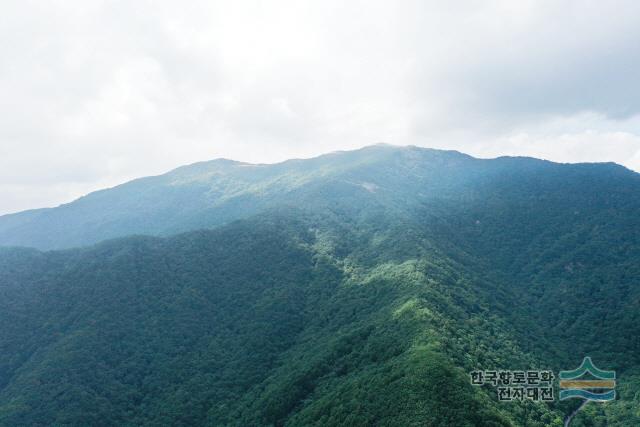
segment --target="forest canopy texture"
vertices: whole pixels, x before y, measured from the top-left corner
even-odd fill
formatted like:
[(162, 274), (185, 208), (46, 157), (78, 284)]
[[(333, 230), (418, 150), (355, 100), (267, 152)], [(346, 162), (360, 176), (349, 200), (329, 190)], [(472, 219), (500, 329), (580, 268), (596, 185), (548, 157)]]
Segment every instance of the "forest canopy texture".
[(558, 426), (581, 402), (498, 402), (494, 387), (470, 385), (469, 372), (479, 369), (575, 369), (587, 355), (600, 367), (617, 373), (617, 399), (611, 403), (586, 405), (572, 422), (572, 426), (640, 426), (640, 175), (615, 164), (560, 164), (529, 158), (476, 159), (458, 152), (381, 145), (267, 166), (220, 160), (195, 164), (89, 195), (64, 206), (0, 216), (0, 426), (137, 426), (141, 425), (318, 426)]

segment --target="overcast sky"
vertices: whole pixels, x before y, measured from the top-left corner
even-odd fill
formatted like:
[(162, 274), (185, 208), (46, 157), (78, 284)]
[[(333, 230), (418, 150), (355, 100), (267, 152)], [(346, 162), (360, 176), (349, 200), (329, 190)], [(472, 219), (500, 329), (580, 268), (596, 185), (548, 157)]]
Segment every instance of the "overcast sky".
[(640, 172), (640, 1), (625, 1), (376, 1), (178, 1), (4, 0), (0, 17), (0, 214), (67, 202), (87, 192), (141, 176), (162, 173), (179, 165), (221, 157), (253, 162), (274, 162), (293, 157), (308, 157), (329, 151), (355, 148), (379, 142), (456, 149), (480, 157), (527, 155), (563, 162), (615, 161)]

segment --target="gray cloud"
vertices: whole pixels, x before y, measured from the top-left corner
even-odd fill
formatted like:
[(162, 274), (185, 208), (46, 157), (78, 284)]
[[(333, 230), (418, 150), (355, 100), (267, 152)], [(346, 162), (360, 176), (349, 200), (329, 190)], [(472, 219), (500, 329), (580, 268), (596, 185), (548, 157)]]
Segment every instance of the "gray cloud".
[(0, 25), (0, 213), (61, 203), (91, 190), (115, 184), (137, 176), (160, 173), (177, 165), (222, 156), (243, 160), (268, 162), (318, 154), (329, 150), (353, 148), (381, 141), (458, 149), (483, 157), (505, 154), (533, 155), (559, 161), (617, 161), (640, 171), (640, 86), (635, 81), (640, 63), (640, 5), (633, 1), (456, 1), (450, 2), (312, 1), (196, 1), (183, 5), (167, 1), (74, 1), (5, 2)]

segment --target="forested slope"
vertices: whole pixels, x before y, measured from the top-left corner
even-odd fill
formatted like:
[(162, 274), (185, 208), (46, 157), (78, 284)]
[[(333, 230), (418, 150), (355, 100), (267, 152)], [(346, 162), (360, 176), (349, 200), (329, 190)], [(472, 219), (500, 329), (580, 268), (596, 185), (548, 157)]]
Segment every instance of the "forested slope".
[[(468, 375), (473, 369), (574, 369), (587, 354), (601, 367), (618, 371), (618, 401), (604, 405), (588, 404), (571, 425), (639, 425), (640, 359), (640, 294), (637, 277), (640, 255), (640, 177), (615, 164), (562, 165), (528, 158), (475, 159), (456, 152), (378, 146), (314, 159), (261, 167), (219, 161), (182, 168), (166, 176), (141, 181), (145, 186), (125, 196), (136, 182), (41, 214), (32, 212), (0, 218), (0, 243), (30, 243), (47, 249), (100, 240), (122, 233), (165, 235), (198, 227), (214, 227), (165, 237), (131, 236), (80, 248), (44, 252), (23, 248), (0, 248), (0, 425), (529, 425), (557, 425), (578, 403), (497, 403), (493, 387), (471, 387)], [(72, 218), (86, 219), (74, 229)], [(224, 187), (213, 199), (202, 198)], [(172, 187), (178, 200), (166, 196)]]

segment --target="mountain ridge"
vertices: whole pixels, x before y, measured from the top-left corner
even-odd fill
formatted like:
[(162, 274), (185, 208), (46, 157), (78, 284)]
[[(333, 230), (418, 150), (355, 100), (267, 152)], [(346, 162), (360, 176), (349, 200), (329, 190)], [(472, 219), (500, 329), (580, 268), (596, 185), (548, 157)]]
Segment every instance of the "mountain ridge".
[[(421, 192), (450, 175), (460, 180), (465, 180), (465, 165), (471, 172), (481, 175), (495, 166), (504, 168), (511, 164), (515, 167), (612, 167), (611, 164), (575, 164), (565, 165), (527, 157), (501, 157), (494, 159), (480, 159), (452, 150), (440, 150), (409, 146), (374, 145), (355, 150), (335, 152), (308, 159), (295, 159), (273, 164), (251, 164), (225, 159), (216, 159), (179, 167), (161, 175), (139, 178), (108, 189), (99, 190), (57, 207), (32, 210), (0, 216), (0, 246), (27, 246), (45, 249), (65, 248), (95, 243), (103, 239), (136, 234), (167, 235), (199, 228), (207, 228), (223, 224), (280, 204), (296, 204), (301, 194), (313, 203), (312, 191), (344, 191), (344, 182), (359, 186), (370, 192), (397, 181), (394, 192)], [(460, 185), (465, 183), (451, 182), (443, 185)], [(402, 190), (411, 186), (415, 190)]]

